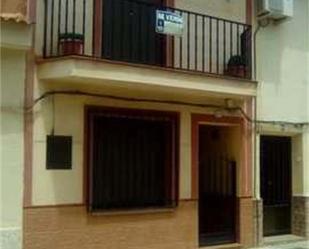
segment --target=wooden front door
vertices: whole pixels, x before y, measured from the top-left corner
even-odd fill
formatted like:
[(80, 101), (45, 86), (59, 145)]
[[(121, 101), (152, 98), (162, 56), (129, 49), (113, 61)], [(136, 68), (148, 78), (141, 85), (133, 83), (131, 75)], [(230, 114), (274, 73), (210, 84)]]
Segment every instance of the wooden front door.
[(164, 35), (156, 33), (155, 29), (156, 25), (156, 10), (161, 7), (165, 0), (141, 0), (137, 1), (131, 0), (103, 0), (103, 33), (102, 54), (103, 58), (134, 63), (164, 66), (166, 61), (166, 38)]
[(200, 246), (206, 246), (229, 243), (233, 243), (236, 239), (236, 228), (235, 230), (236, 222), (236, 162), (230, 159), (222, 144), (222, 140), (226, 139), (220, 132), (220, 128), (212, 126), (207, 126), (201, 125), (199, 128), (199, 242)]
[(263, 211), (264, 215), (263, 220), (264, 235), (266, 236), (284, 234), (289, 234), (291, 231), (291, 138), (287, 137), (269, 136), (262, 136), (261, 139), (260, 149), (261, 157), (260, 159), (261, 163), (261, 194), (263, 201)]

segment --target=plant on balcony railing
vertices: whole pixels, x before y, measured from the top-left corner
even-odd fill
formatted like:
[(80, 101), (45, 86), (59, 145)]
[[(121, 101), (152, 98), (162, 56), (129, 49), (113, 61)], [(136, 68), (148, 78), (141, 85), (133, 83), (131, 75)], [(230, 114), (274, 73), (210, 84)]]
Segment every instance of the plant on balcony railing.
[(64, 33), (59, 35), (59, 41), (60, 51), (61, 55), (82, 55), (82, 54), (84, 50), (84, 36), (83, 34), (75, 33)]
[(248, 70), (248, 66), (246, 65), (246, 61), (244, 57), (245, 56), (235, 55), (230, 58), (228, 63), (227, 68), (225, 71), (225, 74), (230, 76), (237, 77), (245, 77)]

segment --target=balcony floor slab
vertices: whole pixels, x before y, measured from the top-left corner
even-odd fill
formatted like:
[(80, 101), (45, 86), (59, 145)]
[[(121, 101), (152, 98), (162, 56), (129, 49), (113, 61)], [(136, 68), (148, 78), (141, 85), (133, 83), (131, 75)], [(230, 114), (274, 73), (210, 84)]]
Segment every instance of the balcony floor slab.
[(38, 60), (38, 79), (44, 82), (78, 84), (83, 84), (92, 87), (124, 87), (126, 88), (135, 87), (139, 89), (160, 89), (164, 91), (179, 92), (186, 92), (191, 94), (198, 93), (204, 93), (209, 96), (220, 97), (249, 97), (256, 96), (257, 92), (257, 82), (254, 81), (226, 76), (212, 75), (203, 73), (182, 71), (178, 70), (132, 64), (115, 62), (100, 59), (86, 58), (78, 56), (65, 57), (42, 60)]

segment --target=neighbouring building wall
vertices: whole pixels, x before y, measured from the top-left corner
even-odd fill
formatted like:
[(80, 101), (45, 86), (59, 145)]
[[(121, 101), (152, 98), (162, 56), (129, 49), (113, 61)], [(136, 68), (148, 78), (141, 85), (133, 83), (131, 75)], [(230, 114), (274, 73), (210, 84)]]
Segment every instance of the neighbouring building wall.
[[(307, 180), (305, 182), (305, 195), (309, 197), (309, 153), (309, 127), (307, 127), (305, 135), (306, 146), (304, 149), (304, 160), (306, 163), (305, 172), (305, 176), (307, 176)], [(306, 106), (307, 112), (307, 122), (309, 122), (309, 25), (305, 26), (307, 27), (307, 102)], [(307, 3), (307, 21), (309, 21), (309, 3)], [(308, 219), (309, 221), (309, 216)]]
[(26, 49), (30, 47), (30, 28), (24, 23), (15, 23), (10, 21), (6, 22), (1, 21), (1, 40), (0, 44), (1, 52), (1, 67), (0, 102), (1, 106), (0, 123), (0, 249), (20, 249), (22, 245), (23, 185), (24, 147), (24, 94), (26, 71)]
[(21, 248), (22, 228), (22, 220), (23, 168), (23, 94), (24, 88), (25, 66), (25, 52), (1, 48), (1, 134), (1, 138), (0, 185), (0, 247), (5, 249), (16, 248)]
[(20, 21), (26, 21), (27, 19), (27, 1), (25, 0), (2, 0), (1, 3), (0, 13), (0, 17), (6, 19), (14, 19)]
[(257, 34), (257, 78), (260, 83), (258, 102), (258, 118), (265, 120), (277, 120), (295, 122), (305, 122), (308, 118), (308, 110), (307, 99), (309, 79), (308, 78), (308, 55), (309, 51), (308, 46), (309, 40), (307, 27), (309, 15), (308, 8), (308, 0), (298, 0), (294, 2), (294, 17), (281, 21), (276, 24), (270, 24), (266, 27), (260, 29)]
[(293, 186), (293, 194), (294, 194), (292, 202), (292, 227), (293, 233), (297, 234), (297, 235), (309, 238), (309, 183), (308, 185), (309, 179), (309, 135), (308, 130), (303, 134), (297, 135), (294, 139), (298, 140), (294, 145), (296, 152), (293, 156)]
[[(297, 123), (309, 123), (309, 29), (308, 25), (309, 21), (309, 2), (306, 0), (296, 0), (294, 3), (294, 14), (292, 18), (288, 18), (274, 23), (270, 22), (267, 26), (261, 27), (257, 34), (257, 79), (259, 82), (259, 91), (257, 101), (257, 106), (258, 120), (275, 121), (281, 121)], [(261, 125), (258, 130), (260, 134), (264, 134), (284, 136), (292, 136), (292, 142), (293, 151), (292, 162), (293, 187), (292, 214), (292, 227), (293, 233), (303, 236), (309, 236), (309, 212), (308, 208), (309, 198), (309, 158), (308, 127), (293, 127), (293, 125)], [(257, 173), (256, 178), (256, 197), (260, 199), (260, 181)], [(256, 164), (259, 165), (258, 159)]]

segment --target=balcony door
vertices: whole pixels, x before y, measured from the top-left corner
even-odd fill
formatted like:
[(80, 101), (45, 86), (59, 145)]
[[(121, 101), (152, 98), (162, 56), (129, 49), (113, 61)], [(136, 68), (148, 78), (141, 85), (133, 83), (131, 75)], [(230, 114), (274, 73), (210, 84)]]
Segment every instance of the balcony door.
[(164, 0), (103, 0), (103, 11), (102, 54), (103, 58), (120, 61), (130, 62), (134, 63), (164, 66), (166, 59), (166, 36), (156, 33), (155, 29), (156, 15), (156, 11), (164, 2)]

